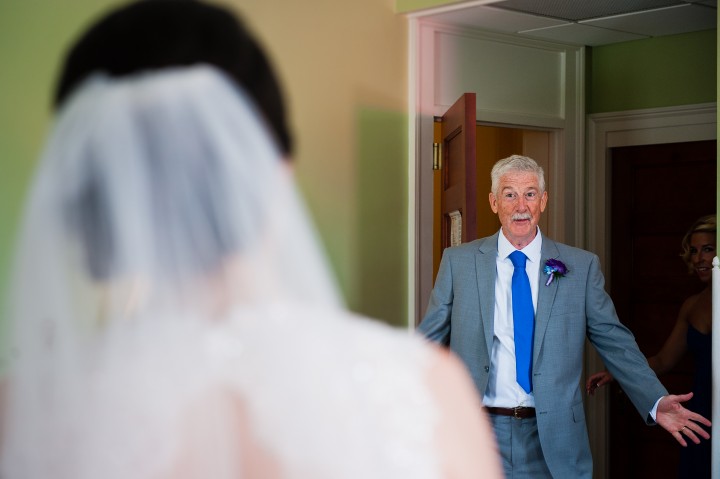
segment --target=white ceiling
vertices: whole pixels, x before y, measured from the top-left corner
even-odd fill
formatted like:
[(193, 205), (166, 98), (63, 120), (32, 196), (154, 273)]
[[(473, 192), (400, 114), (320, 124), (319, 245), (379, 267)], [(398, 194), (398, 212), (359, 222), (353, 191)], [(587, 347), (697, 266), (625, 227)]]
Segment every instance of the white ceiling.
[(717, 28), (717, 0), (484, 0), (465, 7), (461, 4), (441, 13), (434, 13), (424, 17), (436, 22), (469, 27), (577, 45), (597, 46), (652, 37), (684, 33)]

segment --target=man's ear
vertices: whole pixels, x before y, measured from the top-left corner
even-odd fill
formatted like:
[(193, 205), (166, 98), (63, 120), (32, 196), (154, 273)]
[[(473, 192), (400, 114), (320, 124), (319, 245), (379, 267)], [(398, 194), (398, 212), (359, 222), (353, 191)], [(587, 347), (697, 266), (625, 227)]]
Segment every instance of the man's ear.
[(498, 211), (497, 200), (494, 194), (492, 192), (490, 193), (489, 194), (489, 200), (490, 206), (493, 212), (497, 214)]
[(541, 213), (544, 212), (544, 211), (546, 207), (548, 198), (548, 194), (547, 191), (544, 191), (541, 197), (540, 204), (540, 209)]

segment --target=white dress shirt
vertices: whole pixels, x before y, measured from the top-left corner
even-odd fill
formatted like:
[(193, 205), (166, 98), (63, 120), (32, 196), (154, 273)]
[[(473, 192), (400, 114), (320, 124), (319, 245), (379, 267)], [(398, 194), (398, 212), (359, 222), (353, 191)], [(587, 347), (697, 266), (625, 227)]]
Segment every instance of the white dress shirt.
[[(516, 370), (511, 285), (514, 267), (508, 256), (516, 249), (501, 231), (498, 237), (498, 254), (496, 260), (497, 272), (495, 286), (494, 331), (488, 384), (483, 399), (484, 406), (493, 407), (515, 407), (519, 406), (534, 407), (535, 403), (533, 393), (527, 394), (516, 381)], [(534, 311), (537, 310), (539, 274), (542, 244), (542, 236), (538, 227), (535, 239), (521, 250), (527, 256), (526, 269), (530, 284)]]
[[(497, 272), (495, 286), (494, 333), (488, 384), (483, 399), (483, 405), (490, 407), (506, 407), (511, 408), (519, 406), (535, 407), (534, 393), (527, 394), (516, 381), (516, 371), (511, 286), (514, 267), (508, 256), (516, 249), (503, 234), (502, 229), (498, 237), (498, 254), (496, 258)], [(527, 257), (526, 270), (530, 284), (534, 311), (537, 311), (539, 272), (541, 265), (542, 236), (538, 226), (537, 234), (533, 241), (521, 250)], [(657, 407), (662, 397), (657, 400), (649, 413), (652, 419), (656, 422)]]

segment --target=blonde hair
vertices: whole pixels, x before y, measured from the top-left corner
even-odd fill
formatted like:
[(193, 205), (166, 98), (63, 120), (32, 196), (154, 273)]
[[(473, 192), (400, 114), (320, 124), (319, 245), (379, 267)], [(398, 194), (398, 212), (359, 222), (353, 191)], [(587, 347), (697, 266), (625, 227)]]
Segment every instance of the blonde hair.
[(691, 238), (694, 233), (716, 233), (716, 215), (708, 215), (698, 218), (689, 229), (684, 236), (681, 243), (682, 250), (681, 257), (688, 267), (689, 272), (693, 273), (694, 269), (690, 259), (691, 253), (691, 248), (690, 244)]

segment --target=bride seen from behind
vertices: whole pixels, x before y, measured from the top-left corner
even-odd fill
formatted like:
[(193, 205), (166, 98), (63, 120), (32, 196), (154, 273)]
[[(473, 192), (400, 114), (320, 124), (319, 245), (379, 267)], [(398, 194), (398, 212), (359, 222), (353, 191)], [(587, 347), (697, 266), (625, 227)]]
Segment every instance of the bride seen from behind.
[(292, 149), (277, 83), (262, 50), (238, 21), (224, 9), (195, 1), (142, 1), (115, 10), (95, 24), (73, 47), (60, 83), (56, 119), (31, 188), (23, 222), (9, 297), (13, 327), (11, 364), (5, 381), (0, 476), (11, 478), (341, 478), (501, 478), (495, 442), (469, 377), (456, 358), (413, 336), (346, 311), (286, 163)]

